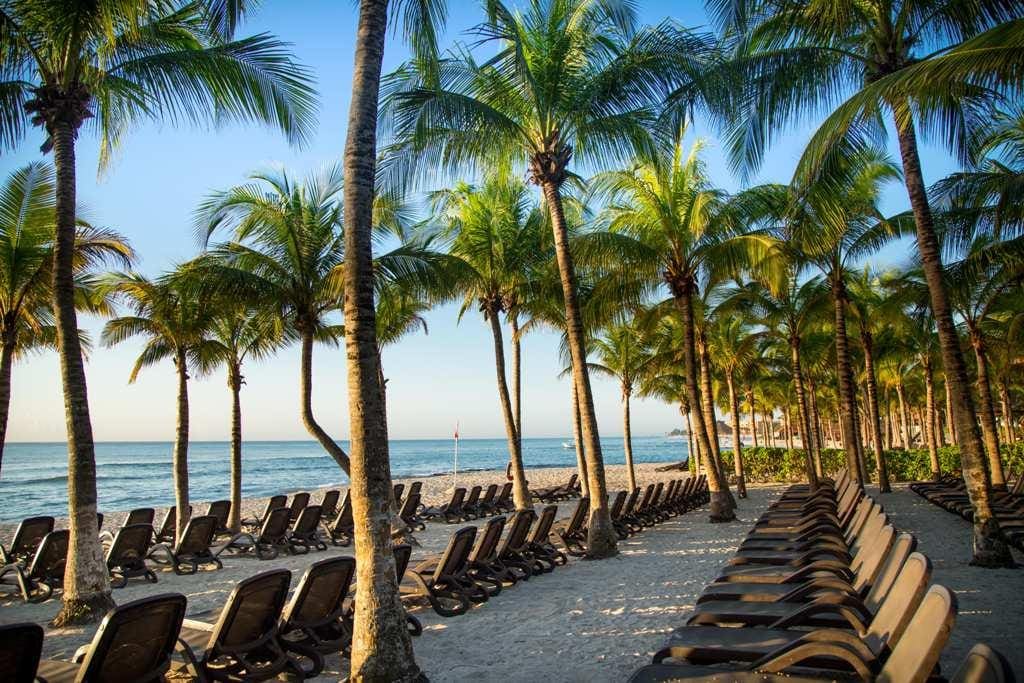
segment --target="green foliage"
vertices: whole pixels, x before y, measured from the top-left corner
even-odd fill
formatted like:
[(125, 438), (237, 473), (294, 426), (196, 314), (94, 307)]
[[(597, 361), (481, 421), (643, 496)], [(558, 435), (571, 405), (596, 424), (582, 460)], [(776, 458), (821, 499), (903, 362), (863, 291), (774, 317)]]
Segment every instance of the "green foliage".
[[(759, 482), (798, 481), (804, 478), (804, 451), (800, 449), (759, 447), (743, 449), (744, 470), (748, 482)], [(931, 474), (929, 455), (927, 449), (890, 449), (884, 453), (892, 481), (916, 481), (929, 479)], [(1001, 446), (1004, 470), (1018, 472), (1024, 470), (1024, 441)], [(946, 474), (957, 474), (961, 471), (959, 448), (954, 445), (938, 449), (941, 471)], [(828, 475), (834, 474), (845, 466), (845, 452), (839, 449), (822, 449), (822, 467)], [(723, 450), (722, 455), (727, 471), (732, 471), (732, 450)], [(874, 477), (875, 463), (873, 457), (867, 457), (865, 463), (869, 477)]]

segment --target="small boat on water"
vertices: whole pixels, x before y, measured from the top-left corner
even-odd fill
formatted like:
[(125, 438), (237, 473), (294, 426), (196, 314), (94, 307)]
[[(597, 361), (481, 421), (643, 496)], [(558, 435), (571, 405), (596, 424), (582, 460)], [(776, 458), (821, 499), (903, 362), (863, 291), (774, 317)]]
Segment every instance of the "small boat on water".
[(563, 449), (570, 449), (574, 448), (573, 444), (572, 444), (568, 442), (562, 442), (562, 445), (561, 443)]

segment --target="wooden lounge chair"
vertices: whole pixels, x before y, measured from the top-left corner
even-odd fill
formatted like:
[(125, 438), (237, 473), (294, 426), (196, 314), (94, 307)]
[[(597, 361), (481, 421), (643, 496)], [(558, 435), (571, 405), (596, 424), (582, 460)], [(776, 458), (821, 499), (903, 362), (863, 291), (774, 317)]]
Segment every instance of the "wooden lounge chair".
[(177, 575), (195, 574), (200, 566), (213, 565), (219, 570), (223, 566), (216, 553), (211, 550), (217, 524), (216, 518), (208, 516), (198, 516), (190, 519), (179, 542), (175, 546), (165, 543), (155, 544), (146, 557), (157, 563), (170, 566)]
[(495, 501), (498, 490), (498, 484), (489, 484), (477, 504), (477, 508), (479, 516), (490, 516), (499, 513), (495, 508)]
[(290, 522), (294, 523), (298, 518), (304, 508), (309, 504), (310, 494), (307, 492), (298, 492), (293, 495), (291, 503), (289, 507), (290, 513)]
[(329, 490), (324, 493), (320, 504), (322, 519), (334, 519), (337, 513), (337, 509), (340, 496), (340, 491), (336, 490)]
[[(397, 579), (400, 586), (402, 583), (410, 562), (412, 551), (412, 546), (408, 544), (399, 544), (392, 547), (393, 551), (396, 569)], [(407, 613), (406, 616), (407, 628), (411, 636), (416, 637), (422, 635), (422, 623), (414, 616)], [(420, 495), (417, 490), (416, 495)]]
[(534, 490), (530, 492), (532, 496), (542, 502), (549, 503), (564, 500), (574, 496), (578, 493), (578, 474), (573, 473), (567, 483), (551, 487)]
[(640, 493), (640, 488), (635, 488), (629, 494), (618, 516), (612, 519), (613, 525), (621, 539), (636, 534), (641, 528), (639, 524), (634, 523), (632, 516), (633, 511), (639, 499)]
[(424, 510), (421, 515), (425, 519), (443, 519), (448, 523), (453, 523), (465, 520), (463, 505), (466, 494), (466, 489), (461, 487), (456, 487), (453, 491), (449, 502), (437, 507), (429, 507)]
[(953, 683), (1013, 683), (1016, 679), (1012, 667), (1003, 655), (984, 643), (974, 645), (950, 680)]
[(283, 613), (279, 629), (281, 644), (286, 651), (299, 658), (300, 664), (307, 659), (310, 665), (302, 667), (304, 678), (314, 678), (320, 674), (324, 665), (324, 655), (336, 653), (349, 656), (352, 637), (352, 614), (345, 604), (356, 569), (355, 559), (350, 557), (337, 557), (316, 562), (307, 568)]
[(426, 528), (417, 511), (420, 506), (420, 494), (416, 493), (410, 492), (405, 498), (399, 511), (399, 516), (411, 531), (422, 530)]
[[(176, 506), (171, 506), (166, 512), (159, 528), (157, 528), (154, 540), (155, 543), (174, 543), (176, 535)], [(189, 515), (191, 516), (193, 506), (189, 505)]]
[(288, 520), (291, 511), (286, 507), (279, 507), (269, 512), (264, 521), (258, 533), (242, 532), (232, 537), (225, 547), (226, 551), (233, 553), (253, 553), (259, 560), (271, 560), (277, 558), (280, 553), (289, 549), (289, 542), (288, 538), (289, 526)]
[(163, 594), (129, 602), (113, 608), (103, 619), (90, 644), (78, 650), (72, 662), (50, 660), (41, 662), (37, 676), (48, 683), (77, 683), (109, 681), (160, 681), (170, 668), (172, 655), (186, 609), (186, 597), (179, 594)]
[(478, 507), (479, 502), (482, 491), (482, 486), (478, 485), (474, 485), (470, 489), (465, 499), (462, 504), (462, 509), (463, 519), (467, 521), (477, 519), (481, 517)]
[(42, 627), (34, 623), (14, 623), (0, 626), (0, 680), (12, 683), (35, 683), (37, 670), (40, 660), (44, 634)]
[(130, 510), (122, 526), (127, 526), (135, 524), (147, 524), (152, 526), (155, 518), (155, 512), (153, 508), (138, 508)]
[(393, 485), (393, 495), (396, 505), (400, 507), (402, 504), (405, 486), (405, 483), (397, 483)]
[(564, 566), (568, 561), (567, 556), (553, 545), (550, 540), (551, 532), (558, 509), (557, 505), (552, 504), (545, 507), (540, 514), (537, 524), (525, 547), (534, 560), (535, 573), (552, 571), (557, 566)]
[(262, 527), (273, 510), (280, 508), (287, 508), (287, 496), (283, 495), (275, 495), (268, 500), (263, 513), (259, 518), (246, 518), (241, 520), (242, 529), (258, 529)]
[(459, 529), (452, 535), (444, 552), (441, 556), (423, 561), (407, 572), (416, 583), (421, 595), (425, 596), (437, 614), (444, 617), (450, 617), (465, 613), (472, 603), (486, 602), (488, 594), (466, 575), (469, 557), (477, 531), (473, 525)]
[(202, 679), (231, 680), (266, 680), (287, 672), (302, 675), (301, 664), (285, 651), (279, 640), (279, 622), (291, 579), (291, 572), (285, 569), (277, 569), (258, 574), (239, 582), (232, 591), (215, 624), (188, 619), (183, 622), (179, 640), (191, 674)]
[(231, 509), (231, 504), (229, 500), (220, 500), (209, 503), (208, 509), (205, 515), (214, 517), (217, 521), (217, 526), (215, 532), (215, 536), (228, 535), (232, 535), (233, 532), (229, 529), (227, 525)]
[(586, 543), (587, 539), (586, 519), (589, 511), (589, 497), (580, 497), (572, 516), (566, 525), (555, 528), (555, 533), (561, 541), (570, 555), (577, 556), (584, 556), (587, 551)]
[(515, 583), (520, 580), (528, 580), (533, 574), (537, 573), (536, 563), (530, 550), (528, 540), (530, 529), (537, 514), (531, 509), (515, 512), (509, 531), (498, 547), (497, 559), (504, 571), (503, 580), (511, 583)]
[(501, 488), (495, 500), (494, 505), (495, 514), (510, 513), (515, 512), (515, 506), (512, 495), (513, 482), (506, 482)]
[(628, 495), (625, 490), (621, 490), (616, 493), (609, 511), (610, 518), (619, 540), (624, 540), (629, 537), (629, 533), (624, 525), (620, 524), (620, 520)]
[(321, 520), (321, 507), (317, 505), (308, 505), (302, 511), (288, 534), (288, 545), (290, 554), (306, 554), (313, 548), (323, 551), (327, 549), (327, 544), (322, 541), (319, 536), (319, 528)]
[(157, 582), (156, 574), (146, 566), (145, 561), (153, 534), (152, 525), (143, 523), (122, 526), (114, 537), (106, 557), (106, 563), (111, 579), (112, 588), (120, 588), (126, 586), (130, 578), (141, 577), (152, 584)]
[(10, 546), (6, 548), (0, 544), (0, 564), (5, 565), (16, 562), (28, 562), (35, 554), (43, 538), (54, 529), (54, 518), (50, 516), (38, 516), (24, 519), (19, 524), (16, 530)]
[(325, 529), (332, 545), (343, 547), (349, 546), (352, 542), (354, 538), (354, 520), (352, 512), (350, 493), (346, 492), (337, 515), (333, 521)]
[(497, 560), (497, 548), (506, 520), (504, 516), (490, 518), (484, 527), (483, 532), (478, 535), (477, 541), (467, 560), (468, 565), (465, 574), (491, 597), (498, 595), (501, 591), (503, 583), (504, 569)]
[(16, 586), (25, 602), (36, 603), (47, 600), (52, 594), (55, 588), (62, 587), (68, 552), (69, 532), (66, 528), (48, 533), (44, 536), (27, 568), (18, 562), (13, 562), (0, 568), (0, 585)]

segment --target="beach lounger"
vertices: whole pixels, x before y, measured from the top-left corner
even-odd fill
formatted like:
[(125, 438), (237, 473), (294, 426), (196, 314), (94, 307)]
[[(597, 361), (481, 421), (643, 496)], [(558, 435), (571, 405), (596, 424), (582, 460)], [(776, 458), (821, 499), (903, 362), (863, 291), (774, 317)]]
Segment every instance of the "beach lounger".
[(393, 496), (397, 507), (401, 507), (403, 499), (405, 484), (403, 483), (398, 483), (393, 485)]
[(16, 562), (28, 562), (35, 554), (43, 538), (54, 529), (54, 518), (50, 516), (38, 516), (24, 519), (19, 524), (9, 547), (0, 546), (0, 564), (5, 565)]
[(350, 652), (352, 636), (352, 614), (345, 604), (355, 574), (356, 564), (355, 559), (350, 557), (337, 557), (316, 562), (307, 568), (283, 612), (279, 629), (279, 641), (286, 651), (299, 658), (300, 666), (305, 659), (309, 661), (309, 666), (302, 666), (304, 678), (314, 678), (322, 672), (324, 664), (324, 656), (339, 653), (347, 657)]
[(417, 510), (420, 506), (420, 493), (411, 493), (405, 497), (398, 514), (409, 530), (416, 531), (426, 529), (425, 525), (420, 519)]
[(564, 500), (574, 496), (578, 493), (578, 474), (573, 473), (566, 484), (560, 485), (530, 491), (532, 496), (542, 502), (549, 503)]
[(320, 505), (322, 519), (334, 519), (337, 513), (338, 504), (340, 497), (340, 491), (336, 490), (329, 490), (324, 493)]
[(437, 507), (428, 507), (420, 514), (423, 518), (428, 520), (435, 519), (443, 519), (448, 523), (453, 523), (465, 520), (463, 505), (466, 494), (466, 489), (461, 487), (456, 487), (453, 491), (449, 502)]
[(619, 540), (625, 540), (629, 535), (624, 526), (619, 524), (620, 519), (627, 497), (627, 493), (624, 489), (616, 493), (609, 511), (610, 518)]
[(586, 546), (587, 536), (586, 520), (589, 509), (589, 497), (580, 497), (572, 516), (566, 525), (555, 528), (555, 533), (569, 554), (575, 556), (584, 556), (588, 550)]
[(34, 623), (14, 623), (0, 626), (0, 680), (12, 683), (35, 683), (37, 670), (40, 660), (44, 634), (42, 627)]
[(620, 512), (617, 516), (612, 518), (613, 526), (621, 539), (623, 539), (633, 535), (640, 530), (640, 526), (632, 520), (632, 514), (639, 499), (640, 493), (640, 488), (635, 488), (628, 494)]
[(974, 645), (957, 670), (950, 679), (951, 683), (1013, 683), (1016, 679), (1013, 669), (1003, 655), (984, 643)]
[(526, 549), (534, 560), (534, 573), (553, 571), (556, 566), (563, 566), (567, 564), (568, 560), (567, 556), (553, 545), (550, 540), (551, 532), (559, 506), (552, 504), (545, 507), (542, 511), (532, 534), (527, 542)]
[(153, 546), (149, 551), (147, 558), (159, 564), (170, 566), (177, 575), (195, 574), (200, 566), (214, 565), (217, 569), (221, 569), (223, 565), (216, 555), (228, 546), (230, 542), (214, 553), (211, 549), (217, 524), (216, 518), (208, 516), (198, 516), (190, 519), (186, 526), (180, 542), (173, 546), (167, 543), (160, 543)]
[(478, 519), (482, 516), (479, 511), (478, 506), (483, 487), (479, 485), (473, 485), (470, 489), (465, 499), (462, 504), (462, 509), (463, 519), (467, 521), (471, 520)]
[(283, 495), (275, 495), (268, 500), (263, 513), (259, 518), (246, 518), (241, 520), (241, 524), (243, 528), (254, 529), (258, 529), (262, 527), (273, 510), (280, 508), (287, 508), (287, 496)]
[(0, 585), (16, 587), (26, 602), (35, 603), (47, 600), (52, 594), (54, 589), (63, 585), (69, 542), (69, 530), (63, 529), (47, 533), (39, 544), (31, 561), (26, 567), (21, 563), (13, 562), (0, 568)]
[(512, 495), (513, 482), (506, 482), (501, 488), (495, 500), (494, 505), (495, 514), (510, 513), (515, 512), (515, 506)]
[(477, 509), (480, 516), (490, 516), (498, 514), (495, 504), (497, 494), (499, 488), (497, 484), (490, 484), (486, 488), (477, 505)]
[(347, 491), (343, 499), (339, 512), (335, 518), (326, 529), (327, 533), (332, 545), (343, 547), (349, 546), (352, 542), (354, 538), (354, 520), (352, 512), (350, 493)]
[(289, 507), (290, 513), (290, 522), (294, 523), (298, 518), (304, 508), (309, 504), (310, 494), (307, 492), (298, 492), (293, 495), (291, 503)]
[(231, 504), (229, 500), (219, 500), (209, 503), (208, 509), (205, 515), (213, 517), (217, 520), (217, 526), (215, 532), (215, 536), (228, 535), (234, 534), (227, 525), (231, 509)]
[[(412, 551), (412, 546), (408, 544), (400, 544), (393, 546), (393, 551), (396, 569), (397, 579), (400, 586), (402, 583), (410, 562)], [(406, 618), (407, 628), (411, 636), (416, 637), (422, 635), (422, 623), (414, 616), (407, 613)], [(420, 495), (417, 491), (416, 496)]]
[(468, 558), (466, 574), (473, 581), (491, 597), (498, 595), (501, 591), (503, 583), (504, 569), (497, 560), (497, 549), (506, 520), (505, 516), (498, 516), (490, 519), (485, 525), (482, 533), (478, 534), (477, 541)]
[(106, 556), (106, 563), (111, 579), (112, 588), (120, 588), (126, 586), (130, 578), (141, 577), (152, 583), (158, 582), (155, 573), (146, 566), (145, 561), (153, 535), (153, 527), (149, 524), (142, 523), (122, 526), (114, 538)]
[(277, 558), (280, 553), (289, 549), (288, 535), (290, 510), (285, 507), (280, 507), (270, 511), (258, 533), (254, 535), (248, 532), (242, 532), (234, 536), (226, 545), (224, 550), (233, 553), (253, 553), (259, 560), (271, 560)]
[(267, 680), (287, 672), (302, 676), (301, 664), (285, 651), (279, 640), (279, 622), (287, 595), (292, 573), (284, 568), (261, 573), (239, 582), (232, 591), (215, 624), (188, 619), (183, 622), (180, 635), (181, 651), (188, 664), (189, 673), (204, 679), (229, 680)]
[[(176, 506), (171, 506), (166, 512), (154, 538), (154, 543), (174, 543), (176, 535)], [(193, 506), (189, 505), (189, 515), (191, 516)]]
[(505, 571), (503, 579), (510, 583), (515, 583), (520, 580), (528, 580), (536, 571), (536, 563), (530, 550), (528, 538), (531, 526), (536, 518), (536, 513), (531, 509), (516, 512), (513, 516), (509, 531), (498, 547), (497, 560)]
[(435, 612), (441, 616), (448, 617), (464, 614), (472, 603), (487, 602), (488, 594), (467, 576), (468, 561), (477, 532), (476, 527), (469, 526), (460, 529), (452, 535), (446, 548), (441, 556), (424, 560), (406, 573), (413, 578), (421, 595), (427, 598)]
[(302, 511), (288, 534), (288, 545), (290, 554), (306, 554), (313, 548), (323, 551), (327, 549), (327, 544), (322, 541), (319, 536), (319, 530), (321, 519), (321, 507), (317, 505), (308, 505)]

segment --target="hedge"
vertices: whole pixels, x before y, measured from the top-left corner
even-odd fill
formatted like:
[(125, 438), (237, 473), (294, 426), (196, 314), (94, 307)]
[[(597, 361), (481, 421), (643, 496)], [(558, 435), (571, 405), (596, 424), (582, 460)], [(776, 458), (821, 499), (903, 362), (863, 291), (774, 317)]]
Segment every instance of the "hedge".
[[(743, 447), (743, 457), (746, 479), (753, 482), (798, 481), (804, 478), (804, 450), (766, 447)], [(891, 481), (915, 481), (930, 479), (931, 471), (928, 449), (891, 449), (884, 452)], [(1005, 473), (1020, 472), (1024, 469), (1024, 442), (1002, 445), (1000, 449)], [(959, 448), (954, 445), (937, 449), (942, 473), (957, 473), (961, 472)], [(822, 465), (826, 473), (832, 474), (846, 466), (845, 451), (838, 449), (822, 449)], [(869, 477), (874, 478), (875, 468), (874, 453), (870, 449), (864, 454)], [(730, 474), (733, 470), (732, 450), (722, 450), (722, 457)]]

